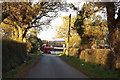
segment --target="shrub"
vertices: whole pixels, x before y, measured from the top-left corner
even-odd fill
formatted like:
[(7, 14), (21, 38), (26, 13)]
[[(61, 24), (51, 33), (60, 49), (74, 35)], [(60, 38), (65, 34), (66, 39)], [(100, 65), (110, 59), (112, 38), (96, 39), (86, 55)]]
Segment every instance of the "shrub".
[(3, 74), (7, 72), (12, 69), (13, 69), (17, 66), (24, 62), (24, 61), (26, 58), (26, 44), (25, 43), (21, 43), (11, 40), (3, 39), (2, 42), (2, 72)]
[[(69, 52), (69, 56), (72, 56), (77, 57), (79, 53), (77, 52), (79, 52), (79, 48), (70, 48)], [(67, 54), (67, 49), (63, 49), (63, 54)]]
[(111, 68), (112, 66), (112, 62), (114, 57), (110, 50), (111, 49), (88, 49), (84, 50), (81, 52), (80, 59), (85, 60), (85, 62), (89, 62), (94, 64), (98, 64), (106, 68)]
[[(109, 69), (107, 68), (111, 69), (113, 65), (112, 65), (114, 57), (111, 51), (109, 50), (111, 49), (86, 49), (81, 51), (81, 49), (77, 48), (70, 48), (70, 56), (73, 56), (78, 58), (82, 60), (83, 61), (92, 63), (97, 65), (101, 65), (103, 67)], [(120, 69), (120, 56), (118, 56), (116, 63), (116, 69)], [(65, 53), (67, 52), (65, 48), (63, 51), (63, 54), (67, 54)]]

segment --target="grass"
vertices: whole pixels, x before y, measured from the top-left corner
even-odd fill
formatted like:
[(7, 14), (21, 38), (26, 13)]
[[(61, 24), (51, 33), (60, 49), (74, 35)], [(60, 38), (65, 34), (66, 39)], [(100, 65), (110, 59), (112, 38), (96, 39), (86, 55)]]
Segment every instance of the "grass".
[(64, 53), (60, 53), (56, 55), (61, 56), (64, 55), (62, 54)]
[(120, 79), (120, 74), (119, 76), (118, 72), (111, 70), (107, 70), (103, 68), (98, 65), (95, 65), (87, 62), (87, 63), (81, 60), (71, 56), (68, 57), (64, 55), (62, 55), (61, 58), (69, 64), (76, 68), (88, 76), (88, 77), (93, 78), (115, 78)]
[(34, 53), (30, 53), (27, 55), (34, 56), (39, 56), (43, 55), (39, 52), (41, 51), (38, 51)]
[(31, 57), (26, 63), (24, 63), (21, 65), (12, 70), (11, 70), (3, 75), (2, 74), (3, 79), (6, 78), (24, 78), (24, 77), (31, 68), (37, 63), (39, 59), (35, 57)]

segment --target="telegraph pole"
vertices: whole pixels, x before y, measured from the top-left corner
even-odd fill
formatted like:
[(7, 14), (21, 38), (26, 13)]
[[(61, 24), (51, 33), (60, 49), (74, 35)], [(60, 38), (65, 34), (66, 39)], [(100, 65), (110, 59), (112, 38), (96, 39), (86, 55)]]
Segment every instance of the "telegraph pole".
[(69, 57), (69, 44), (70, 32), (71, 20), (71, 13), (69, 16), (69, 26), (68, 37), (68, 44), (67, 42), (68, 46), (67, 44), (68, 55)]

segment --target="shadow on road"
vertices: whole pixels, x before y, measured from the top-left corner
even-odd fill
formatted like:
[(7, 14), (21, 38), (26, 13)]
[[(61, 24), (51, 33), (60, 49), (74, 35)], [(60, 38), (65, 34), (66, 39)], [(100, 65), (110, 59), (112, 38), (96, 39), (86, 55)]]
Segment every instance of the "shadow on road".
[(38, 63), (34, 68), (30, 70), (26, 77), (27, 78), (88, 78), (88, 77), (76, 69), (72, 67), (66, 63), (62, 60), (61, 60), (59, 56), (51, 54), (41, 54), (44, 55), (39, 57), (41, 58)]

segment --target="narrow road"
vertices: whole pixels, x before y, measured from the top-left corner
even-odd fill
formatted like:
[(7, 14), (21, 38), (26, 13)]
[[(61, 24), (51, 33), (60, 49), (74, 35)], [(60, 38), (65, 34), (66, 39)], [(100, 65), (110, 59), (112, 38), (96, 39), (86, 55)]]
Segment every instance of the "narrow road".
[(32, 69), (30, 70), (26, 77), (27, 78), (88, 78), (88, 77), (76, 69), (72, 67), (59, 58), (58, 56), (49, 54), (44, 54), (44, 55), (39, 58), (41, 58), (37, 65)]

